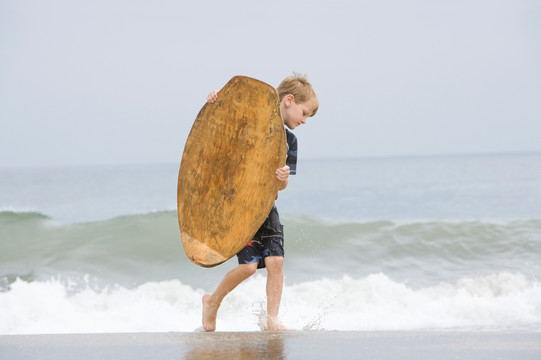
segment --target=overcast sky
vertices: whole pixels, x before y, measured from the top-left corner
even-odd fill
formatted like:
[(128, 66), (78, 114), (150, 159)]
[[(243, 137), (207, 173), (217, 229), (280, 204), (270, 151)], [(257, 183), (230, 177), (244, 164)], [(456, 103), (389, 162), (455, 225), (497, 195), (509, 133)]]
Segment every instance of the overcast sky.
[(0, 167), (167, 162), (179, 162), (188, 132), (209, 91), (221, 88), (233, 75), (249, 75), (275, 86), (293, 71), (307, 73), (321, 101), (318, 114), (297, 130), (300, 158), (368, 157), (541, 151), (541, 0), (362, 1), (358, 0), (190, 1), (0, 0)]

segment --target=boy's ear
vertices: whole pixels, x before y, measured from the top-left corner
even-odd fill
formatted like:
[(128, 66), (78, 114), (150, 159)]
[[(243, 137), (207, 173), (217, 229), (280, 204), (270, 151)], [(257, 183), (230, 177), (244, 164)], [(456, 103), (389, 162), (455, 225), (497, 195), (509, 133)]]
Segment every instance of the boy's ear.
[(294, 95), (292, 94), (287, 94), (284, 98), (284, 102), (286, 106), (287, 107), (291, 106), (291, 105), (294, 101)]

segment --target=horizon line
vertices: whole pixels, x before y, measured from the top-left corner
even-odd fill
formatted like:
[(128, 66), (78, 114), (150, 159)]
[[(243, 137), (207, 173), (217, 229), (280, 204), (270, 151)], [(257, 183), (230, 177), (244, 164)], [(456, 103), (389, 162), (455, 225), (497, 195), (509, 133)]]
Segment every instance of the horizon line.
[[(432, 154), (419, 154), (397, 155), (382, 155), (360, 156), (350, 156), (306, 157), (301, 160), (306, 161), (359, 160), (375, 160), (419, 158), (435, 158), (439, 157), (443, 158), (458, 157), (479, 157), (502, 156), (538, 155), (541, 155), (541, 151), (521, 151), (511, 152), (491, 152), (469, 153), (454, 153)], [(180, 159), (176, 161), (136, 162), (128, 162), (94, 163), (96, 162), (73, 164), (75, 163), (55, 164), (45, 164), (6, 166), (0, 166), (0, 170), (25, 170), (49, 168), (63, 168), (86, 167), (98, 167), (102, 166), (106, 167), (123, 166), (163, 165), (174, 164), (178, 163), (180, 167)]]

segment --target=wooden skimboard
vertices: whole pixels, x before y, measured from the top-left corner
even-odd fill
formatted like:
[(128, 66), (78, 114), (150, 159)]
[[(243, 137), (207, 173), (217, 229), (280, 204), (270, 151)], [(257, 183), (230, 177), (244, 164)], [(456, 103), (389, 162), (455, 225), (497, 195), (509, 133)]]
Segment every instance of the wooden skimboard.
[(274, 88), (258, 80), (236, 75), (219, 91), (217, 102), (204, 104), (193, 125), (184, 149), (178, 179), (178, 217), (183, 247), (189, 259), (200, 266), (211, 267), (224, 262), (239, 252), (250, 240), (269, 214), (277, 195), (279, 184), (275, 174), (275, 170), (285, 165), (287, 149), (284, 125), (280, 114), (278, 93)]

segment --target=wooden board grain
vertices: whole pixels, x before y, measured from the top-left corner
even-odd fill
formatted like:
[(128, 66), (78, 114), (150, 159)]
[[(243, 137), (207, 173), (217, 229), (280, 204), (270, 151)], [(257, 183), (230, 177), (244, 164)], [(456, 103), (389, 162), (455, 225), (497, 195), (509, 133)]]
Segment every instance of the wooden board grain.
[(193, 125), (184, 149), (178, 179), (178, 216), (183, 246), (189, 259), (200, 266), (211, 267), (224, 262), (239, 252), (250, 240), (268, 215), (276, 198), (279, 184), (275, 174), (276, 169), (285, 165), (287, 149), (284, 125), (280, 115), (278, 94), (274, 88), (258, 80), (236, 75), (219, 91), (217, 102), (206, 103), (200, 111)]

